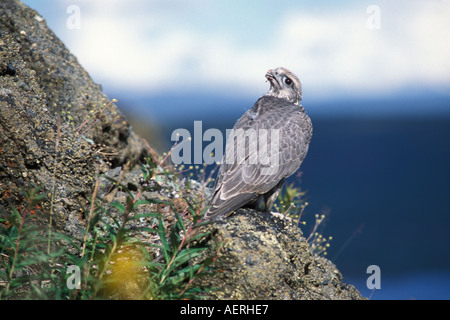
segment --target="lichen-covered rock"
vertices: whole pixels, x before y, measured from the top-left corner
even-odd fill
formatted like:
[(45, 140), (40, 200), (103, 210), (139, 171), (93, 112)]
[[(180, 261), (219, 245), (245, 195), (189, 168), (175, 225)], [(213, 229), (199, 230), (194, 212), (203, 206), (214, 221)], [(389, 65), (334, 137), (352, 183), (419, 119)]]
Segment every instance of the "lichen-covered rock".
[(333, 263), (326, 259), (312, 253), (298, 226), (290, 219), (281, 219), (269, 213), (263, 213), (245, 209), (241, 209), (222, 223), (217, 223), (208, 227), (215, 229), (214, 233), (217, 238), (224, 242), (224, 253), (214, 266), (212, 275), (202, 278), (198, 284), (216, 288), (208, 294), (208, 299), (337, 299), (362, 299), (361, 295), (354, 287), (343, 282), (343, 278)]
[[(77, 60), (47, 26), (45, 20), (36, 12), (17, 0), (5, 0), (0, 3), (0, 208), (19, 207), (24, 203), (23, 189), (41, 186), (41, 192), (49, 193), (48, 200), (42, 204), (43, 212), (54, 214), (53, 221), (58, 230), (78, 228), (75, 222), (82, 223), (91, 197), (96, 174), (101, 173), (128, 163), (134, 164), (145, 152), (146, 144), (132, 130), (127, 121), (114, 104), (103, 94), (100, 85), (94, 83), (87, 73), (79, 64)], [(48, 221), (39, 212), (35, 219)]]

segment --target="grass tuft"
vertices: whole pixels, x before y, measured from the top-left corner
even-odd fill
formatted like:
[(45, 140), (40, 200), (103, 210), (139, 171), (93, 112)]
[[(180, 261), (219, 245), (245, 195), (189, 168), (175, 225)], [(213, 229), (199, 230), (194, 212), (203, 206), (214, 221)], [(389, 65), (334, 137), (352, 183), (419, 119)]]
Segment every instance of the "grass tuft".
[[(222, 243), (205, 244), (200, 239), (211, 235), (195, 224), (204, 211), (204, 196), (183, 193), (186, 181), (180, 178), (177, 173), (162, 166), (162, 162), (150, 158), (141, 166), (142, 183), (138, 190), (132, 191), (115, 180), (113, 185), (123, 197), (114, 198), (119, 200), (109, 203), (97, 195), (100, 177), (98, 177), (92, 197), (85, 228), (79, 238), (53, 230), (48, 232), (51, 226), (37, 227), (32, 218), (32, 213), (46, 197), (37, 187), (25, 192), (25, 205), (21, 208), (8, 208), (0, 221), (0, 299), (198, 299), (207, 291), (212, 289), (195, 286), (195, 279), (207, 273), (209, 267), (220, 255)], [(163, 180), (167, 184), (163, 187), (167, 191), (180, 194), (178, 198), (162, 198), (158, 196)]]

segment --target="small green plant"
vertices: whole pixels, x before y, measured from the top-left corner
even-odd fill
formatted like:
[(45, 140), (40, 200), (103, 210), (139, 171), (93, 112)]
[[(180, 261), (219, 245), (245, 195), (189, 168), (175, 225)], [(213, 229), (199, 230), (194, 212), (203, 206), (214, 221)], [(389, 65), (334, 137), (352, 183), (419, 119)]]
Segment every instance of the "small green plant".
[(24, 290), (25, 286), (29, 290), (35, 290), (40, 287), (48, 285), (54, 280), (54, 274), (53, 269), (59, 268), (52, 261), (58, 258), (62, 251), (52, 252), (47, 252), (47, 236), (42, 228), (31, 222), (40, 203), (45, 200), (46, 195), (40, 193), (40, 188), (34, 188), (27, 191), (23, 191), (25, 203), (21, 208), (12, 207), (9, 217), (0, 219), (0, 299), (15, 296), (24, 296)]
[[(301, 219), (305, 209), (308, 205), (308, 202), (304, 200), (306, 192), (297, 187), (294, 187), (294, 183), (292, 183), (284, 187), (284, 191), (279, 193), (278, 198), (278, 204), (275, 204), (275, 208), (281, 213), (297, 221), (298, 225), (306, 225), (306, 221), (302, 221)], [(313, 253), (319, 255), (327, 255), (327, 250), (330, 246), (331, 236), (327, 238), (324, 237), (319, 230), (319, 228), (322, 224), (326, 216), (325, 214), (316, 214), (313, 228), (310, 234), (306, 240), (309, 244)]]
[(196, 216), (201, 216), (207, 209), (207, 204), (211, 196), (211, 189), (213, 186), (215, 181), (213, 176), (219, 167), (217, 164), (214, 168), (207, 169), (208, 165), (204, 163), (202, 167), (198, 166), (200, 165), (190, 166), (186, 169), (183, 165), (176, 167), (177, 171), (184, 174), (186, 176), (183, 180), (185, 189), (188, 194), (190, 194), (190, 204), (195, 208)]
[(315, 223), (313, 229), (311, 233), (307, 239), (307, 241), (310, 245), (312, 252), (318, 255), (327, 255), (327, 250), (330, 246), (330, 242), (332, 239), (332, 235), (327, 238), (323, 237), (321, 233), (317, 231), (319, 227), (325, 219), (326, 215), (324, 214), (318, 215), (320, 214), (316, 214), (315, 217)]
[[(203, 230), (203, 226), (195, 224), (203, 212), (196, 202), (184, 195), (183, 210), (173, 200), (147, 196), (162, 188), (156, 181), (159, 176), (164, 175), (168, 184), (165, 188), (179, 190), (183, 187), (176, 183), (182, 183), (175, 173), (168, 170), (152, 159), (148, 159), (142, 167), (143, 183), (139, 190), (132, 192), (125, 186), (114, 180), (115, 188), (125, 195), (124, 200), (107, 204), (98, 197), (99, 180), (97, 180), (92, 197), (83, 235), (79, 238), (36, 227), (31, 218), (33, 207), (46, 198), (39, 193), (39, 189), (34, 189), (26, 193), (26, 205), (20, 210), (12, 208), (9, 218), (0, 220), (0, 299), (30, 298), (35, 299), (196, 299), (201, 298), (203, 292), (212, 289), (195, 286), (195, 279), (207, 273), (209, 267), (219, 256), (222, 246), (218, 241), (201, 241), (211, 235)], [(71, 266), (80, 270), (79, 278), (80, 287), (71, 288), (67, 284), (71, 275), (66, 272)], [(169, 210), (160, 211), (161, 206)]]
[(279, 212), (295, 220), (299, 223), (305, 223), (301, 219), (304, 211), (308, 204), (304, 199), (306, 192), (297, 187), (294, 187), (294, 183), (285, 186), (278, 196), (278, 203), (279, 204), (275, 203), (275, 209)]

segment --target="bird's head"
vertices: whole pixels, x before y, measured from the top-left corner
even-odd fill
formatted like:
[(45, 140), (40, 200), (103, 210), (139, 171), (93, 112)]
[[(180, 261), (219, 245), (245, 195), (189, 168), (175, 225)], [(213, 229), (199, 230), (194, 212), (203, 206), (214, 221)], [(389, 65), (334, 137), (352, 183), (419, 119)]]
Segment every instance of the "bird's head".
[(265, 76), (269, 81), (271, 86), (269, 91), (267, 95), (286, 99), (291, 102), (298, 105), (302, 99), (302, 86), (300, 81), (296, 75), (287, 69), (282, 67), (277, 68), (268, 70)]

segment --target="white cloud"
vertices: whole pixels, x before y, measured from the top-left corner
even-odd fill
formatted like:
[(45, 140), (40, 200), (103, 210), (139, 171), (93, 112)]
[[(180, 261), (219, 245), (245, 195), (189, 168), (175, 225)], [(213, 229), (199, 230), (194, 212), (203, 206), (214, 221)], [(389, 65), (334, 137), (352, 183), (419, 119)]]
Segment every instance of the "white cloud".
[(381, 25), (380, 30), (371, 30), (366, 27), (366, 21), (369, 16), (361, 8), (348, 10), (344, 13), (340, 11), (330, 12), (320, 16), (315, 16), (308, 13), (294, 13), (288, 16), (280, 31), (281, 45), (286, 44), (282, 51), (293, 54), (288, 60), (293, 61), (294, 68), (303, 71), (303, 78), (318, 95), (321, 90), (330, 93), (339, 90), (355, 93), (381, 93), (398, 89), (410, 85), (445, 85), (450, 88), (450, 45), (450, 6), (430, 6), (425, 3), (410, 7), (380, 7)]
[[(205, 32), (196, 26), (195, 15), (191, 13), (185, 20), (182, 13), (175, 14), (166, 7), (157, 10), (153, 7), (167, 5), (160, 1), (154, 1), (143, 5), (142, 1), (97, 1), (79, 1), (82, 10), (82, 28), (78, 31), (64, 31), (65, 41), (97, 82), (127, 90), (149, 91), (168, 90), (175, 87), (187, 90), (195, 90), (201, 87), (235, 89), (261, 94), (268, 90), (263, 77), (266, 69), (282, 65), (296, 71), (304, 84), (305, 95), (328, 96), (338, 93), (349, 94), (386, 92), (410, 85), (437, 86), (450, 87), (450, 4), (437, 1), (412, 1), (394, 5), (388, 2), (380, 6), (381, 30), (370, 30), (365, 26), (369, 15), (364, 6), (337, 7), (321, 12), (300, 9), (261, 22), (272, 24), (273, 33), (259, 44), (242, 45), (231, 26), (223, 25), (223, 32), (215, 25), (215, 32)], [(195, 4), (201, 7), (202, 0)], [(221, 12), (210, 12), (217, 15)]]

